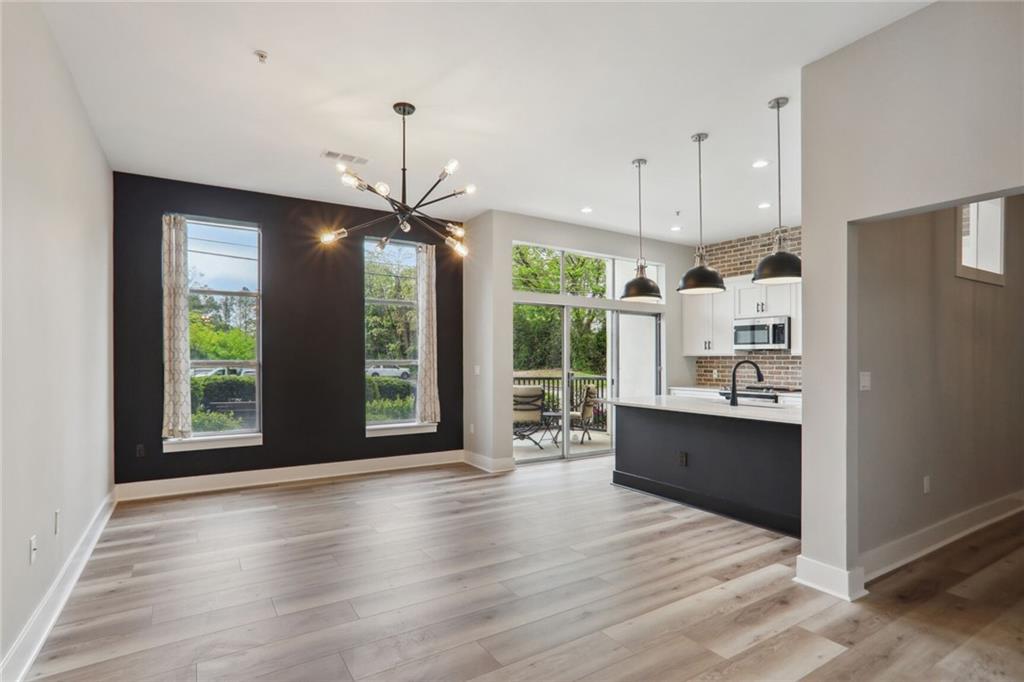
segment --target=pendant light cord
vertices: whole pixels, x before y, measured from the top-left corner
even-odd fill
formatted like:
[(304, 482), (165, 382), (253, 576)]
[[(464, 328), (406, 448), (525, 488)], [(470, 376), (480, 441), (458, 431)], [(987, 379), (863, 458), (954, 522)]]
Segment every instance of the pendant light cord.
[(697, 139), (698, 149), (698, 204), (699, 226), (699, 242), (698, 251), (702, 258), (704, 253), (703, 236), (703, 221), (702, 198), (702, 139)]
[(777, 183), (778, 197), (777, 201), (778, 215), (778, 227), (780, 232), (779, 237), (781, 249), (782, 230), (781, 183), (781, 106), (776, 106), (777, 122)]
[(641, 178), (642, 168), (642, 164), (637, 163), (638, 179), (638, 223), (639, 245), (639, 258), (638, 262), (644, 263), (643, 247), (642, 224), (642, 182)]

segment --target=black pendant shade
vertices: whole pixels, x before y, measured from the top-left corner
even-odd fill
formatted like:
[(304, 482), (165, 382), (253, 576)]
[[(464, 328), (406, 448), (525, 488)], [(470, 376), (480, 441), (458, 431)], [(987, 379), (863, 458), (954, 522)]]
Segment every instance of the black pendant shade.
[(646, 266), (641, 265), (637, 267), (636, 276), (625, 284), (624, 290), (621, 298), (631, 300), (645, 302), (657, 302), (661, 300), (662, 296), (658, 284), (653, 280), (646, 276)]
[(684, 294), (698, 294), (717, 293), (726, 289), (723, 279), (717, 270), (704, 264), (697, 264), (683, 275), (677, 288), (678, 292)]
[(752, 278), (754, 282), (763, 281), (769, 284), (783, 284), (796, 283), (802, 281), (802, 263), (800, 257), (785, 251), (779, 250), (764, 258), (759, 262)]
[(788, 102), (788, 97), (776, 97), (769, 102), (769, 107), (775, 110), (777, 122), (777, 152), (778, 226), (774, 231), (776, 246), (774, 253), (764, 258), (758, 263), (752, 278), (754, 282), (760, 281), (766, 284), (786, 284), (802, 282), (802, 263), (799, 257), (789, 252), (783, 250), (785, 237), (782, 224), (781, 191), (781, 134), (780, 111)]

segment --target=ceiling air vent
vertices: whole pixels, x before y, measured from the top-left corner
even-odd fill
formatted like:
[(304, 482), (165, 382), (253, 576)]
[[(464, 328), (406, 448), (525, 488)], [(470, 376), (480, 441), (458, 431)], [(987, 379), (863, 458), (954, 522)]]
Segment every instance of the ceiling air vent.
[(366, 158), (350, 154), (337, 152), (332, 150), (324, 150), (321, 154), (322, 157), (335, 161), (340, 161), (350, 165), (364, 165), (369, 161)]

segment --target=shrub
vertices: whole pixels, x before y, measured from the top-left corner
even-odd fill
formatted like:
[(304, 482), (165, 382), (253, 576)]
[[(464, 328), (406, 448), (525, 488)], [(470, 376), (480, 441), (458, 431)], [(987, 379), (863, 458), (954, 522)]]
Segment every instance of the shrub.
[(365, 397), (367, 401), (378, 400), (391, 400), (411, 398), (413, 394), (413, 384), (399, 378), (375, 376), (365, 376)]
[(225, 376), (200, 376), (191, 378), (191, 395), (193, 412), (200, 410), (209, 410), (212, 403), (233, 402), (237, 401), (250, 402), (256, 400), (256, 392), (255, 377), (248, 375), (227, 375)]
[(192, 432), (199, 433), (225, 431), (238, 429), (242, 427), (242, 422), (229, 412), (213, 412), (200, 410), (192, 413)]
[(375, 399), (366, 401), (366, 422), (372, 422), (407, 420), (415, 418), (414, 401), (413, 395), (407, 397), (392, 399)]

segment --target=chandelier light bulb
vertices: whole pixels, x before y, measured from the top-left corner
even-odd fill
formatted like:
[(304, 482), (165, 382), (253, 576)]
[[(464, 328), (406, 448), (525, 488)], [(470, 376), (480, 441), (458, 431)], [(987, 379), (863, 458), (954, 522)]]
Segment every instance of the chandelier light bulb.
[(465, 194), (472, 195), (476, 193), (477, 187), (473, 184), (469, 184), (463, 190)]
[(463, 244), (453, 237), (449, 236), (445, 238), (445, 243), (457, 253), (461, 256), (465, 257), (468, 253), (468, 248)]
[(320, 240), (322, 244), (330, 244), (334, 242), (338, 239), (338, 235), (333, 231), (323, 232), (320, 236)]
[(374, 190), (381, 196), (385, 197), (389, 196), (391, 190), (390, 186), (386, 183), (382, 181), (378, 181), (378, 182), (374, 184)]
[(447, 231), (457, 238), (463, 238), (465, 235), (465, 230), (462, 226), (451, 223), (447, 223), (446, 226)]
[(360, 179), (355, 175), (347, 171), (342, 174), (341, 178), (341, 182), (347, 186), (355, 188), (360, 184)]
[(451, 159), (445, 164), (444, 169), (444, 173), (446, 176), (454, 174), (457, 170), (459, 166), (459, 161), (455, 159)]
[(411, 228), (411, 224), (406, 220), (402, 220), (399, 225), (402, 232), (406, 233), (410, 232)]
[(381, 238), (378, 242), (375, 247), (377, 251), (383, 252), (389, 243), (391, 239), (386, 236)]
[(347, 167), (342, 161), (338, 161), (335, 165), (336, 168), (339, 173), (344, 173), (347, 171)]

